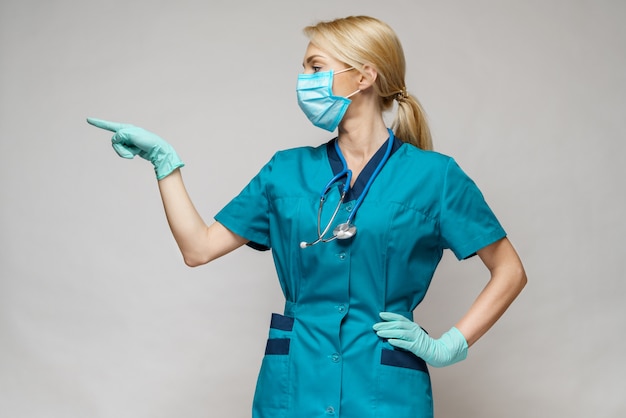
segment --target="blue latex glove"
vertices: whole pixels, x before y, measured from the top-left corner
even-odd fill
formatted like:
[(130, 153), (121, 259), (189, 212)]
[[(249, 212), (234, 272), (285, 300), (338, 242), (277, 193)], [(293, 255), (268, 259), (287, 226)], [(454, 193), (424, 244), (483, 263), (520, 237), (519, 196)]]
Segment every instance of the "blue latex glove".
[(130, 159), (137, 155), (151, 162), (154, 166), (157, 179), (160, 180), (170, 174), (177, 168), (184, 166), (184, 164), (180, 159), (171, 145), (155, 134), (138, 127), (132, 125), (113, 122), (91, 118), (87, 118), (87, 122), (93, 126), (114, 132), (112, 139), (112, 146), (119, 156)]
[(442, 367), (450, 365), (463, 360), (467, 357), (468, 346), (465, 338), (459, 330), (454, 327), (444, 334), (438, 339), (433, 339), (416, 323), (398, 314), (387, 312), (381, 312), (380, 316), (385, 322), (376, 323), (373, 327), (379, 337), (388, 339), (389, 343), (394, 346), (411, 352), (425, 361), (429, 364), (435, 367)]

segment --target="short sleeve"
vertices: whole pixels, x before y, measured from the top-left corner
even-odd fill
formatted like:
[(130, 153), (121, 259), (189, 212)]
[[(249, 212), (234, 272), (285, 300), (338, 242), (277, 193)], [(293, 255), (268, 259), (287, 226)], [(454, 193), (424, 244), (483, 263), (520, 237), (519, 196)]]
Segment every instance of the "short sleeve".
[(220, 209), (214, 219), (236, 234), (249, 240), (248, 246), (258, 250), (267, 250), (271, 248), (269, 227), (269, 200), (267, 194), (267, 186), (271, 176), (272, 168), (274, 159), (271, 159), (237, 196), (232, 200), (221, 210)]
[(450, 159), (447, 166), (443, 190), (440, 220), (440, 231), (445, 247), (451, 249), (459, 260), (465, 259), (475, 255), (477, 251), (505, 237), (506, 233), (485, 200), (481, 192), (476, 185), (463, 171), (454, 160)]

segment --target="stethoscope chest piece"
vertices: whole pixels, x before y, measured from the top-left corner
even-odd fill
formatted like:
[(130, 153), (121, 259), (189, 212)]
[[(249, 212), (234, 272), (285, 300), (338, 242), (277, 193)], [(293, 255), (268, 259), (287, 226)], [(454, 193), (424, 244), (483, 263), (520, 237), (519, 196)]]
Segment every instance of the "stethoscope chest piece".
[(356, 234), (357, 230), (356, 226), (347, 222), (346, 223), (342, 223), (336, 226), (333, 230), (333, 235), (338, 239), (347, 239), (351, 238)]
[[(311, 242), (301, 241), (300, 248), (306, 248), (321, 242), (327, 243), (336, 239), (345, 240), (354, 237), (357, 231), (356, 227), (352, 222), (357, 210), (362, 203), (364, 198), (378, 173), (390, 156), (394, 141), (394, 136), (392, 130), (388, 128), (389, 136), (386, 151), (383, 157), (365, 185), (364, 189), (354, 205), (346, 222), (341, 223), (334, 228), (331, 237), (325, 238), (336, 218), (343, 203), (351, 183), (352, 171), (348, 169), (347, 164), (339, 148), (337, 138), (334, 143), (337, 154), (341, 160), (343, 167), (341, 171), (330, 180), (321, 193), (317, 216), (317, 239)], [(334, 184), (343, 177), (347, 180), (343, 183), (341, 195), (336, 207), (330, 219), (323, 230), (321, 221), (323, 205), (326, 199), (326, 195)]]

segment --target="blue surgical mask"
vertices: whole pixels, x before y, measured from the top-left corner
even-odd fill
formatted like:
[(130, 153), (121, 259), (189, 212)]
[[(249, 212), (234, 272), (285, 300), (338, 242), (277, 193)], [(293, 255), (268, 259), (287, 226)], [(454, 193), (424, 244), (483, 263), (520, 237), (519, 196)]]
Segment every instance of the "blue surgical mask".
[[(358, 90), (346, 97), (336, 96), (332, 94), (333, 77), (333, 70), (326, 72), (320, 72), (309, 74), (299, 74), (296, 89), (299, 106), (311, 122), (316, 126), (332, 132), (336, 129), (343, 117), (351, 101), (349, 98), (361, 90)], [(353, 66), (334, 73), (337, 74), (353, 69)]]

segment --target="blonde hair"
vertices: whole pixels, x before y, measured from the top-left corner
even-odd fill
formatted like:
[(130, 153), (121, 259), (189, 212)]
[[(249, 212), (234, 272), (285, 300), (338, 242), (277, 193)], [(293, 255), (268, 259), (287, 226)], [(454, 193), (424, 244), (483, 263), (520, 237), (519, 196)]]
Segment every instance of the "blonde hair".
[(432, 139), (424, 111), (418, 100), (407, 93), (405, 83), (406, 64), (402, 46), (396, 34), (386, 23), (368, 16), (351, 16), (330, 21), (325, 21), (304, 28), (304, 33), (312, 43), (331, 54), (337, 59), (359, 70), (367, 63), (376, 69), (377, 77), (373, 87), (378, 95), (381, 112), (392, 108), (394, 99), (399, 105), (392, 126), (397, 137), (422, 149), (432, 150)]

